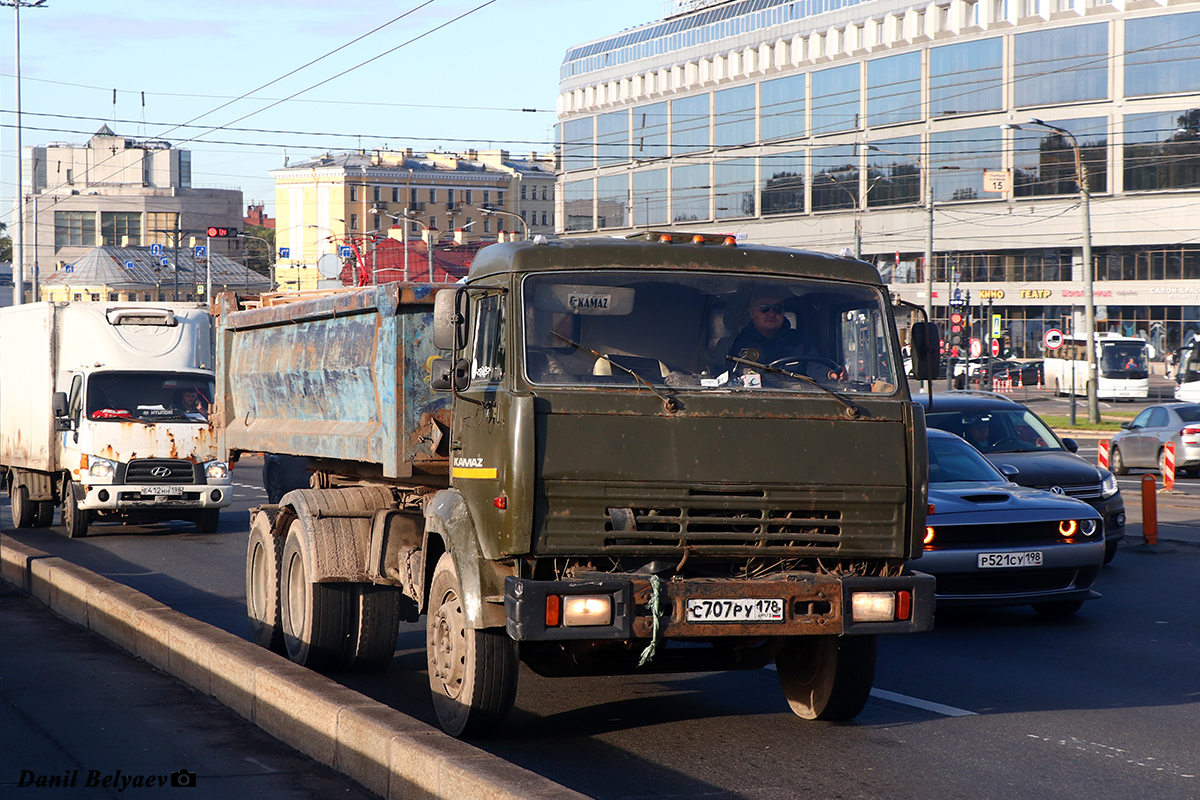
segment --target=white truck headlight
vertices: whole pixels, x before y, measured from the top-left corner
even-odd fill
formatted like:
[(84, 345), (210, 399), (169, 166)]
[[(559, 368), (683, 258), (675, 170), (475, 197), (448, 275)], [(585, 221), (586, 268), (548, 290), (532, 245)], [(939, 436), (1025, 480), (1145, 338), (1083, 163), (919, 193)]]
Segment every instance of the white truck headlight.
[(220, 461), (212, 461), (205, 464), (205, 474), (207, 479), (223, 480), (229, 478), (230, 472), (227, 463)]
[(112, 479), (115, 474), (117, 466), (116, 462), (94, 456), (88, 456), (87, 473), (89, 478), (100, 479)]

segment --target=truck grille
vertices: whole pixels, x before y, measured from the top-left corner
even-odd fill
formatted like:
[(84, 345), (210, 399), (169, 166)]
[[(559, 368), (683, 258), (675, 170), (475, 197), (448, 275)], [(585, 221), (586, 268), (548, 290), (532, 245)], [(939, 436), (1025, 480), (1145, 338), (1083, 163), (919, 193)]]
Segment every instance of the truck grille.
[(158, 459), (143, 459), (129, 462), (126, 474), (126, 481), (130, 483), (149, 484), (188, 484), (196, 482), (194, 466), (191, 462), (180, 460)]
[(846, 548), (879, 554), (902, 548), (904, 524), (897, 513), (903, 506), (903, 489), (879, 486), (871, 490), (789, 487), (752, 488), (664, 486), (660, 485), (628, 487), (565, 481), (545, 483), (546, 500), (537, 547), (541, 553), (664, 554), (720, 555), (725, 554), (795, 556), (846, 555)]

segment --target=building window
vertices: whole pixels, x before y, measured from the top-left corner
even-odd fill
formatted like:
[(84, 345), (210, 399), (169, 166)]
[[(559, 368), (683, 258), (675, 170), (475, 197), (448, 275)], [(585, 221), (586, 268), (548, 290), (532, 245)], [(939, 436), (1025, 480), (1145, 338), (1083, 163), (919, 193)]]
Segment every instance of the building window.
[(710, 149), (709, 129), (710, 113), (710, 98), (708, 93), (671, 101), (671, 155), (678, 155)]
[(96, 213), (91, 211), (54, 211), (55, 225), (55, 247), (84, 246), (96, 246)]
[(879, 142), (880, 151), (867, 152), (867, 166), (868, 186), (865, 200), (868, 207), (879, 207), (920, 203), (922, 196), (922, 178), (918, 160), (922, 154), (920, 136), (915, 136)]
[(867, 61), (867, 121), (872, 127), (918, 120), (921, 112), (921, 56), (919, 52), (913, 52)]
[(562, 156), (563, 170), (569, 171), (594, 167), (593, 150), (594, 117), (589, 116), (583, 118), (575, 119), (564, 122), (561, 127), (563, 139), (562, 146)]
[(436, 194), (436, 188), (429, 188), (429, 203), (437, 203)]
[(1125, 92), (1127, 96), (1137, 96), (1200, 91), (1200, 12), (1130, 19), (1125, 24)]
[(719, 91), (714, 94), (714, 140), (716, 148), (723, 148), (750, 145), (755, 142), (755, 88), (749, 85)]
[[(1031, 126), (1014, 132), (1014, 196), (1024, 197), (1063, 194), (1069, 195), (1078, 193), (1074, 154), (1069, 140), (1060, 134)], [(1107, 123), (1102, 117), (1066, 121), (1056, 120), (1054, 124), (1075, 134), (1088, 175), (1088, 188), (1094, 192), (1105, 192), (1107, 184), (1107, 162), (1108, 146)]]
[(999, 128), (993, 127), (934, 133), (930, 138), (930, 152), (937, 154), (938, 166), (953, 166), (959, 168), (952, 171), (931, 170), (929, 178), (932, 182), (934, 201), (976, 200), (988, 196), (983, 187), (983, 172), (1002, 162), (1003, 154)]
[(567, 216), (567, 231), (591, 230), (594, 226), (594, 183), (592, 179), (573, 181), (565, 183), (564, 206)]
[(544, 201), (548, 199), (548, 187), (543, 184), (541, 192), (541, 199)]
[(473, 190), (469, 189), (465, 189), (465, 204), (469, 206), (473, 204)]
[(798, 213), (804, 212), (805, 171), (804, 156), (802, 152), (775, 155), (764, 159), (762, 165), (763, 184), (761, 192), (761, 206), (763, 215)]
[(816, 149), (812, 150), (812, 178), (811, 182), (812, 202), (811, 208), (813, 212), (839, 209), (853, 209), (858, 206), (859, 184), (859, 168), (854, 146), (846, 145)]
[(639, 159), (665, 157), (667, 153), (668, 110), (665, 101), (635, 108), (633, 112), (633, 140), (632, 145), (634, 157)]
[(767, 81), (761, 84), (760, 134), (763, 141), (796, 138), (805, 135), (806, 128), (805, 121), (805, 74)]
[(103, 244), (111, 246), (124, 246), (124, 241), (130, 246), (141, 246), (141, 212), (101, 212), (101, 232)]
[(145, 240), (146, 244), (158, 244), (169, 245), (173, 243), (175, 231), (178, 227), (178, 214), (171, 212), (146, 212), (146, 235)]
[(1200, 186), (1200, 109), (1191, 109), (1187, 111), (1130, 115), (1125, 117), (1123, 190), (1128, 191), (1192, 188)]
[(355, 203), (358, 199), (358, 188), (359, 188), (357, 184), (349, 184), (350, 194), (350, 201)]
[(671, 218), (673, 222), (691, 222), (710, 219), (709, 205), (710, 187), (708, 164), (699, 164), (671, 168), (671, 199), (672, 205)]
[(504, 192), (505, 191), (501, 190), (497, 192), (497, 201), (498, 207), (503, 208), (505, 200), (504, 196)]
[(358, 230), (359, 226), (358, 222), (359, 218), (359, 214), (351, 214), (350, 225), (351, 230)]
[(410, 203), (415, 206), (419, 202), (418, 197), (419, 189), (410, 189)]
[(755, 162), (753, 158), (717, 162), (714, 166), (715, 174), (714, 182), (715, 206), (715, 215), (717, 219), (756, 216), (755, 189)]
[(547, 223), (547, 212), (542, 210), (541, 215), (541, 225), (546, 227)]
[(1018, 34), (1014, 38), (1014, 101), (1017, 106), (1045, 105), (1107, 98), (1108, 89), (1108, 23), (1097, 23)]
[(108, 301), (113, 302), (119, 301), (119, 293), (115, 292), (110, 292), (108, 295)]
[(391, 191), (391, 203), (400, 203), (400, 191), (399, 187), (393, 187)]
[(454, 189), (451, 188), (446, 190), (447, 194), (446, 204), (448, 208), (452, 207), (454, 204)]
[(490, 205), (490, 191), (486, 189), (483, 193), (483, 204), (485, 207)]
[(930, 68), (929, 88), (930, 94), (930, 114), (936, 116), (997, 110), (1001, 108), (1003, 90), (1002, 41), (998, 38), (935, 47), (929, 50)]
[(602, 229), (607, 228), (622, 228), (628, 226), (629, 178), (628, 174), (617, 174), (603, 177), (597, 179), (597, 227)]
[(633, 178), (632, 220), (635, 226), (646, 226), (667, 223), (667, 169), (636, 171)]
[(490, 217), (484, 217), (483, 222), (483, 233), (490, 233)]
[(623, 110), (600, 115), (596, 121), (596, 155), (599, 166), (624, 163), (629, 161), (630, 120), (628, 111)]
[(812, 126), (814, 134), (857, 129), (859, 125), (860, 70), (858, 63), (819, 71), (812, 73)]
[(527, 200), (527, 193), (526, 186), (522, 183), (520, 190), (520, 200)]

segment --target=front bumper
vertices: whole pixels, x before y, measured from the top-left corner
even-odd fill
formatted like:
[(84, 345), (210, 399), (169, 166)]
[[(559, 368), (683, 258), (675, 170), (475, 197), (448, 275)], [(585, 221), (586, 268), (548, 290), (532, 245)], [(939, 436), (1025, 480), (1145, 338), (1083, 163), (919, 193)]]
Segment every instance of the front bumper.
[(83, 510), (113, 512), (158, 512), (176, 509), (216, 509), (228, 507), (232, 503), (231, 480), (220, 483), (170, 486), (170, 491), (179, 493), (167, 494), (154, 494), (165, 487), (134, 485), (89, 485), (79, 506)]
[[(596, 580), (542, 581), (511, 577), (505, 579), (506, 632), (516, 641), (536, 641), (651, 639), (655, 634), (652, 607), (658, 605), (658, 636), (665, 639), (704, 639), (730, 636), (757, 637), (924, 632), (933, 628), (934, 578), (918, 572), (890, 578), (844, 577), (806, 573), (789, 573), (762, 580), (710, 579), (663, 580), (659, 583), (657, 602), (650, 576), (625, 574), (597, 576)], [(686, 610), (689, 599), (783, 599), (783, 620), (767, 622), (688, 622)], [(581, 627), (548, 626), (545, 617), (548, 596), (566, 597), (572, 595), (605, 595), (611, 598), (612, 624)], [(907, 592), (911, 601), (906, 618), (880, 622), (854, 622), (850, 617), (851, 599), (856, 592)]]
[[(1009, 606), (1061, 600), (1092, 599), (1100, 596), (1091, 589), (1100, 572), (1105, 550), (1105, 540), (1093, 542), (1049, 545), (1028, 544), (1017, 547), (1000, 547), (927, 550), (921, 558), (922, 570), (928, 570), (937, 580), (937, 604), (942, 607), (957, 606)], [(980, 552), (1019, 552), (1037, 550), (1043, 552), (1043, 563), (1040, 567), (1002, 568), (980, 568), (977, 563)]]

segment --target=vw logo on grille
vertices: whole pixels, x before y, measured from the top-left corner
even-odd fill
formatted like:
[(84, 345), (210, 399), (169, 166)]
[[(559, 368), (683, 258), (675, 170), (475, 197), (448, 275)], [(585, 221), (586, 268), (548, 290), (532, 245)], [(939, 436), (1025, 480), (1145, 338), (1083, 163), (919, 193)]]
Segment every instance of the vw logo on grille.
[(1050, 488), (1050, 492), (1059, 495), (1065, 495), (1064, 489), (1060, 486), (1053, 486)]
[[(154, 477), (162, 478), (170, 476), (172, 472), (171, 468), (166, 466), (156, 466), (151, 469), (150, 472)], [(1060, 494), (1062, 489), (1055, 488)]]

